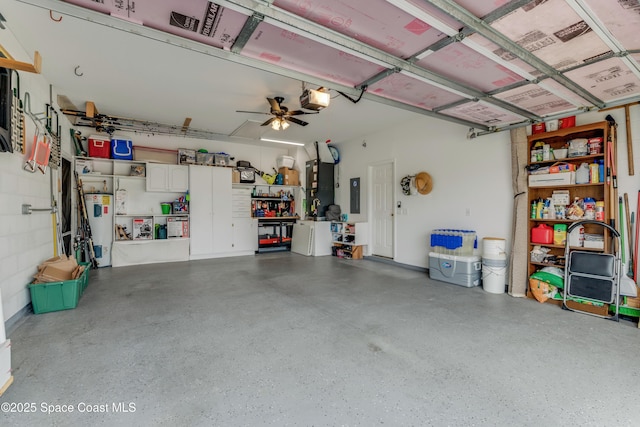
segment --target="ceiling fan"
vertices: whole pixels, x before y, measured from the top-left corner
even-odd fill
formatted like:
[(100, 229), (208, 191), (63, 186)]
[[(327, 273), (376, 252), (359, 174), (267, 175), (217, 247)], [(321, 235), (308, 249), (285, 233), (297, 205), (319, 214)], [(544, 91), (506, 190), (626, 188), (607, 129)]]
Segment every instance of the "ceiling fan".
[(307, 124), (309, 123), (291, 116), (294, 116), (308, 114), (316, 114), (319, 112), (307, 112), (300, 110), (295, 110), (291, 111), (285, 106), (281, 105), (284, 100), (284, 97), (276, 97), (272, 98), (267, 98), (271, 108), (269, 113), (250, 111), (236, 110), (236, 112), (246, 113), (265, 114), (273, 115), (274, 116), (260, 125), (263, 126), (271, 125), (274, 130), (285, 130), (289, 125), (288, 121), (303, 126), (309, 125)]

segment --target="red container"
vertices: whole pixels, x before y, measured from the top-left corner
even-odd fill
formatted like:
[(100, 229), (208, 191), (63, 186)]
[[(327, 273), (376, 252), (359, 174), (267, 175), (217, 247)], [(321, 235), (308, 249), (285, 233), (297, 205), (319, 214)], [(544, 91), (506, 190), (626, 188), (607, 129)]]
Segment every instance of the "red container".
[(553, 228), (545, 224), (541, 224), (536, 227), (532, 228), (531, 233), (531, 243), (547, 244), (551, 244), (553, 241)]
[(574, 116), (570, 116), (563, 118), (559, 119), (558, 124), (559, 129), (574, 127), (576, 122), (575, 121), (576, 117)]
[(539, 123), (532, 124), (532, 134), (537, 134), (546, 132), (546, 124), (543, 122)]
[(111, 143), (110, 139), (100, 136), (93, 135), (88, 138), (88, 153), (90, 157), (104, 158), (109, 159), (111, 152)]

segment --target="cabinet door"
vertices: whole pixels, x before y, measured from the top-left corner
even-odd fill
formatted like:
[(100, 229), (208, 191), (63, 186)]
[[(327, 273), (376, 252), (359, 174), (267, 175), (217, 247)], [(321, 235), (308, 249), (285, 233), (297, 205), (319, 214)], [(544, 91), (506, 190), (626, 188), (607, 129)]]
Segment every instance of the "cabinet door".
[(146, 183), (147, 191), (154, 192), (152, 191), (158, 192), (167, 191), (168, 171), (167, 165), (164, 164), (148, 163), (146, 172), (147, 176)]
[(215, 167), (208, 167), (212, 172), (212, 191), (208, 196), (212, 200), (213, 210), (213, 249), (214, 253), (219, 253), (230, 252), (233, 248), (232, 243), (233, 239), (232, 228), (232, 172), (231, 168)]
[(188, 166), (176, 165), (167, 165), (168, 171), (168, 191), (175, 192), (186, 192), (189, 187), (189, 183)]
[(258, 248), (258, 220), (250, 218), (233, 218), (233, 251), (256, 251)]
[(190, 235), (191, 255), (201, 255), (213, 253), (213, 207), (212, 200), (213, 186), (212, 167), (194, 165), (188, 167), (191, 186), (190, 189), (190, 209), (191, 231)]

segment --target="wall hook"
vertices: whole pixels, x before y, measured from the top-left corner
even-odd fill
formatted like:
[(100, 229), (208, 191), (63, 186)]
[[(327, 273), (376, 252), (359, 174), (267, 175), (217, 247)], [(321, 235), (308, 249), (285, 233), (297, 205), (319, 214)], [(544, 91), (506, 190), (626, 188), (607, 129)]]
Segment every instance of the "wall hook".
[(50, 19), (56, 22), (59, 22), (64, 18), (61, 16), (58, 18), (57, 19), (53, 17), (53, 12), (54, 11), (50, 10)]
[(84, 75), (83, 73), (79, 73), (78, 71), (80, 67), (79, 65), (75, 67), (74, 71), (75, 75), (80, 77)]

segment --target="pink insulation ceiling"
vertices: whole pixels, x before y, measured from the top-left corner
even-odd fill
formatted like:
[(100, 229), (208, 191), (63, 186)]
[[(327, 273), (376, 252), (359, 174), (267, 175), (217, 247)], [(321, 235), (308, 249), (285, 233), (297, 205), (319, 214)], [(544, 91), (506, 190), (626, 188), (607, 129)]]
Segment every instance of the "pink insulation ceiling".
[(482, 91), (489, 92), (524, 80), (523, 77), (509, 70), (505, 66), (495, 62), (463, 44), (457, 43), (449, 45), (418, 61), (416, 64), (435, 72), (455, 81), (459, 81)]
[(564, 113), (574, 113), (640, 99), (640, 2), (628, 0), (533, 0), (529, 2), (517, 0), (281, 0), (222, 0), (217, 3), (201, 0), (186, 1), (172, 0), (66, 0), (70, 3), (232, 52), (272, 71), (273, 65), (310, 81), (315, 79), (362, 91), (369, 100), (393, 101), (393, 105), (421, 110), (425, 113), (490, 130), (535, 122)]
[(290, 31), (263, 22), (259, 24), (242, 51), (243, 55), (264, 61), (280, 65), (286, 68), (302, 72), (312, 71), (315, 75), (334, 82), (350, 86), (354, 86), (375, 74), (380, 72), (385, 68), (365, 60)]
[(276, 0), (274, 5), (309, 20), (346, 35), (381, 50), (399, 57), (406, 58), (447, 36), (442, 32), (388, 3), (378, 1), (375, 7), (367, 7), (372, 3), (367, 1), (329, 0), (320, 1)]

